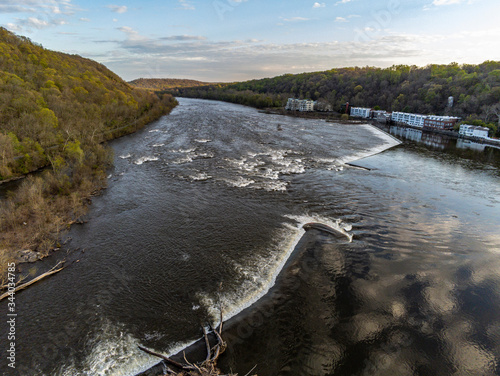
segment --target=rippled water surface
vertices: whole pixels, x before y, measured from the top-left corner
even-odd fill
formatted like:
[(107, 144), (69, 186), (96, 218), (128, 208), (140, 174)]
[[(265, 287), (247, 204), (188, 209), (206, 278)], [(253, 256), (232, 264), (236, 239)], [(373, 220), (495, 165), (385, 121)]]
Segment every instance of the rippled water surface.
[[(116, 158), (108, 189), (93, 202), (86, 225), (73, 227), (68, 236), (73, 239), (63, 251), (73, 264), (62, 272), (17, 295), (18, 369), (6, 375), (135, 375), (157, 363), (156, 359), (140, 352), (138, 343), (170, 355), (201, 337), (200, 323), (218, 323), (217, 303), (220, 295), (228, 321), (226, 332), (229, 348), (219, 364), (244, 376), (255, 364), (258, 375), (500, 375), (500, 175), (497, 149), (463, 152), (420, 143), (405, 141), (399, 145), (395, 139), (367, 125), (348, 125), (262, 114), (253, 109), (220, 102), (180, 99), (180, 105), (169, 115), (136, 134), (113, 141)], [(313, 221), (326, 223), (344, 233), (337, 237), (314, 230), (303, 232), (301, 225)], [(364, 169), (344, 165), (353, 160)], [(5, 317), (6, 306), (2, 304), (0, 313)]]

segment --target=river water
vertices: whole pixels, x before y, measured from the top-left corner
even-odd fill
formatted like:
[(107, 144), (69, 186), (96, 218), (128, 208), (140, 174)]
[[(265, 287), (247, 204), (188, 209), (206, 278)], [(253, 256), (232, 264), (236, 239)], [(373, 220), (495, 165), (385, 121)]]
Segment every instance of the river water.
[[(218, 301), (222, 301), (227, 327), (228, 348), (219, 365), (244, 375), (256, 364), (255, 374), (265, 375), (500, 375), (500, 175), (499, 150), (488, 148), (481, 150), (436, 140), (430, 143), (395, 128), (389, 130), (403, 142), (368, 125), (345, 125), (259, 113), (254, 109), (226, 103), (180, 98), (180, 105), (170, 114), (137, 133), (114, 141), (115, 167), (110, 173), (109, 186), (93, 203), (85, 225), (72, 227), (65, 248), (43, 264), (23, 266), (25, 273), (32, 267), (43, 268), (65, 256), (70, 264), (65, 270), (16, 295), (16, 370), (8, 369), (5, 357), (0, 358), (0, 366), (5, 375), (137, 375), (159, 361), (137, 349), (139, 344), (171, 355), (201, 337), (200, 325), (218, 323)], [(312, 230), (305, 233), (301, 225), (312, 221), (325, 223), (339, 230), (338, 237)], [(0, 346), (8, 348), (3, 325)], [(1, 302), (0, 315), (6, 318), (6, 303)], [(353, 161), (365, 170), (344, 164)]]

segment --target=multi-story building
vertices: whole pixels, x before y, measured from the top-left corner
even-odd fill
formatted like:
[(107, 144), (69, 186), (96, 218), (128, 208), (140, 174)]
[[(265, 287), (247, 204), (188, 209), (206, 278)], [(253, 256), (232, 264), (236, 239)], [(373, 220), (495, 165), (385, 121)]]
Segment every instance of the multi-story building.
[(489, 129), (485, 127), (476, 126), (467, 124), (460, 124), (459, 134), (472, 137), (484, 138), (488, 138)]
[(286, 110), (301, 111), (313, 111), (314, 109), (314, 101), (310, 100), (302, 100), (293, 98), (289, 98), (285, 107)]
[(350, 107), (350, 115), (354, 117), (370, 118), (371, 114), (371, 108), (353, 107)]
[(391, 120), (396, 123), (403, 123), (417, 127), (423, 128), (424, 124), (424, 120), (428, 117), (426, 115), (416, 114), (401, 112), (392, 112), (391, 116)]
[(445, 130), (452, 130), (459, 119), (458, 117), (440, 116), (430, 115), (425, 118), (423, 127), (426, 128), (438, 129)]
[(314, 111), (314, 101), (310, 100), (301, 100), (299, 106), (299, 111), (306, 112)]
[(447, 116), (425, 115), (409, 113), (401, 112), (392, 112), (391, 120), (396, 123), (402, 123), (421, 128), (446, 129), (453, 129), (454, 126), (459, 119), (460, 118)]
[(286, 103), (285, 109), (288, 110), (298, 110), (299, 106), (299, 104), (300, 100), (298, 99), (292, 98), (288, 98), (287, 105)]

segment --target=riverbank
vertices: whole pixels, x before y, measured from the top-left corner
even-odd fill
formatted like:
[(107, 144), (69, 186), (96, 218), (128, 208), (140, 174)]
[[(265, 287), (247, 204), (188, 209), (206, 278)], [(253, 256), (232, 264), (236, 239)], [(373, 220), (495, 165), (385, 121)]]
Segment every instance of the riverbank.
[(15, 177), (23, 180), (9, 196), (1, 202), (0, 211), (0, 286), (4, 285), (8, 265), (37, 261), (60, 249), (59, 238), (72, 224), (83, 223), (82, 217), (86, 214), (93, 197), (99, 194), (107, 185), (107, 169), (112, 165), (113, 153), (111, 149), (105, 146), (106, 142), (137, 131), (158, 118), (169, 113), (178, 103), (172, 98), (167, 98), (151, 106), (149, 110), (132, 123), (109, 131), (102, 138), (103, 143), (98, 143), (83, 145), (77, 159), (70, 159), (64, 162), (51, 161), (51, 167), (34, 175), (27, 174), (23, 177)]

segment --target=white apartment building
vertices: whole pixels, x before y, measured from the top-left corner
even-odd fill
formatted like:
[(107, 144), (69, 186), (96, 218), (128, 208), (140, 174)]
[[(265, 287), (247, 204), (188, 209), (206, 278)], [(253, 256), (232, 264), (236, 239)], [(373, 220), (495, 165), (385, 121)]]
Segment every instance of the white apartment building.
[(418, 114), (407, 113), (401, 112), (392, 112), (391, 116), (391, 120), (397, 123), (403, 123), (418, 127), (424, 127), (424, 123), (425, 119), (429, 116)]
[(354, 107), (350, 107), (350, 115), (354, 117), (356, 117), (369, 118), (371, 114), (371, 108)]
[(296, 110), (304, 112), (313, 111), (314, 109), (314, 101), (310, 100), (302, 100), (293, 98), (289, 98), (285, 107), (286, 110)]
[(391, 117), (391, 121), (398, 123), (403, 123), (417, 127), (423, 128), (426, 125), (430, 127), (439, 128), (445, 129), (452, 128), (455, 123), (460, 119), (456, 117), (444, 116), (415, 114), (411, 113), (399, 112), (392, 112)]
[(288, 98), (287, 105), (286, 103), (285, 109), (288, 110), (298, 110), (299, 106), (299, 104), (300, 100), (293, 98)]
[(299, 105), (299, 111), (307, 112), (310, 111), (314, 111), (314, 101), (310, 100), (302, 100), (300, 104)]
[(459, 134), (467, 136), (482, 138), (488, 138), (489, 129), (485, 127), (476, 126), (467, 124), (460, 124)]

